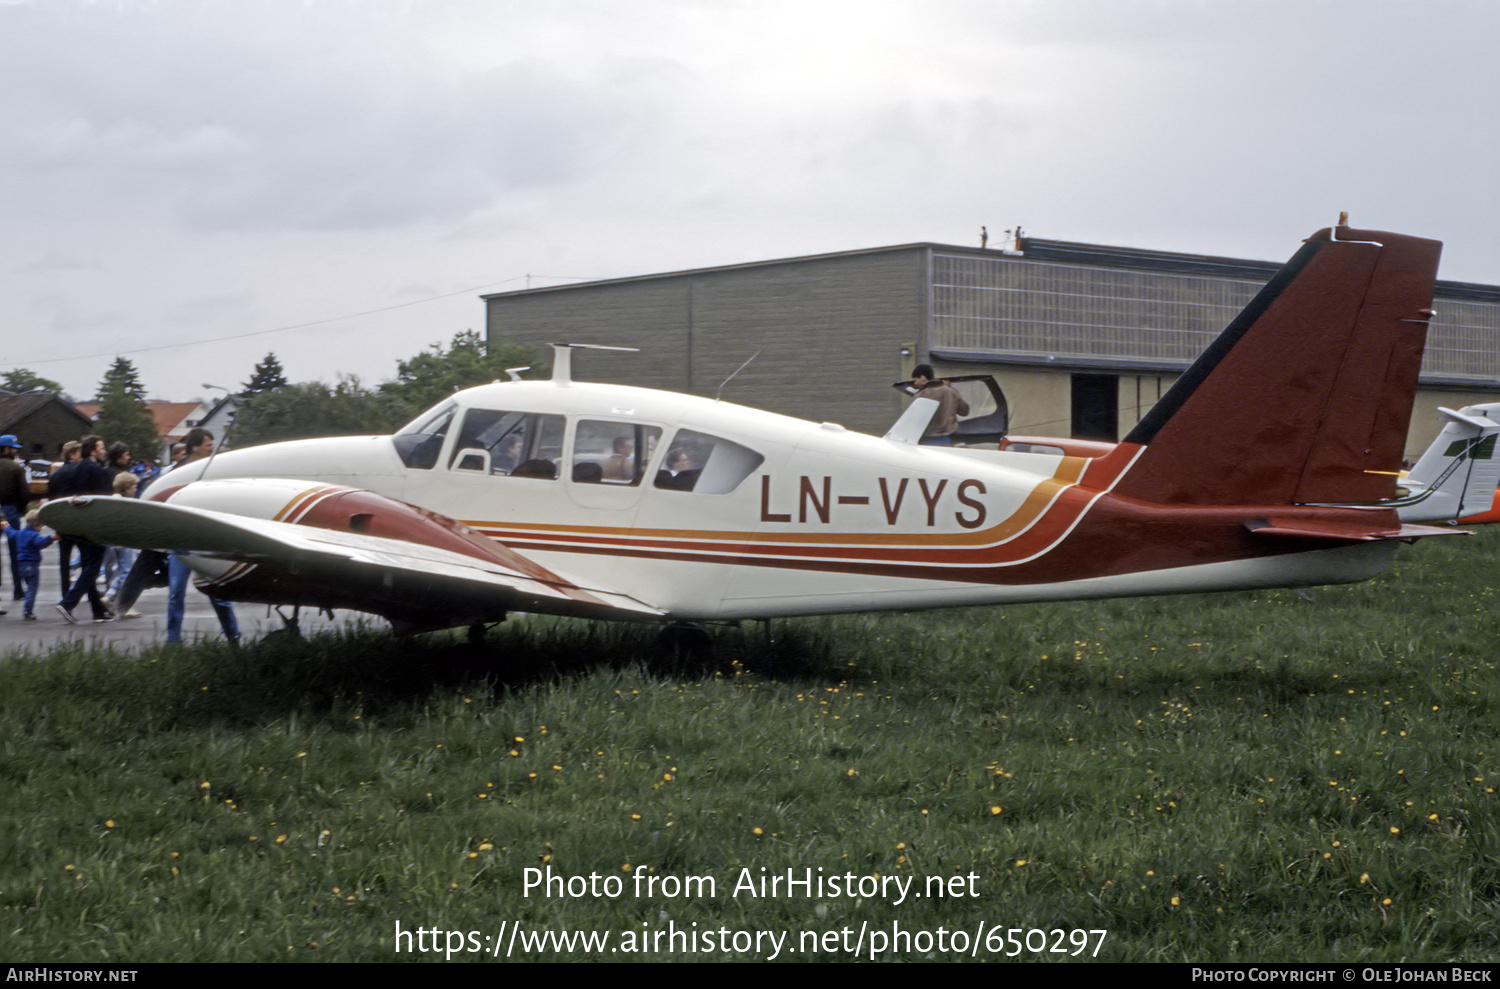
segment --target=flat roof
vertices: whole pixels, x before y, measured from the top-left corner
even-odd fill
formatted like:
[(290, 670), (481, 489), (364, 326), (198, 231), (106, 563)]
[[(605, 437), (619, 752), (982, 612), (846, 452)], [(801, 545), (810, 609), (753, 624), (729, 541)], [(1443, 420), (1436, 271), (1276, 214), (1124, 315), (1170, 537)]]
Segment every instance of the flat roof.
[[(1268, 280), (1284, 263), (1167, 251), (1111, 246), (1029, 237), (1019, 239), (1020, 250), (953, 245), (930, 242), (920, 242), (687, 269), (614, 278), (590, 280), (480, 295), (483, 300), (722, 272), (824, 260), (920, 250), (928, 250), (969, 255), (978, 258), (1019, 261), (1039, 261)], [(1466, 282), (1438, 280), (1434, 289), (1445, 297), (1500, 303), (1500, 286)]]

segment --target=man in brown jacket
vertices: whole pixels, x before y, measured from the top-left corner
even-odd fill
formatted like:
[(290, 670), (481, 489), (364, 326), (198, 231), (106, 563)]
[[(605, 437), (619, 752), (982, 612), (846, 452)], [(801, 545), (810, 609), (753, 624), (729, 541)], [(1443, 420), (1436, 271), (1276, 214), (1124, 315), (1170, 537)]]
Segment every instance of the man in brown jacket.
[(957, 431), (957, 417), (969, 415), (970, 408), (958, 391), (942, 379), (936, 379), (932, 365), (922, 364), (913, 369), (914, 398), (928, 398), (938, 402), (938, 406), (921, 440), (922, 445), (952, 446), (951, 436)]

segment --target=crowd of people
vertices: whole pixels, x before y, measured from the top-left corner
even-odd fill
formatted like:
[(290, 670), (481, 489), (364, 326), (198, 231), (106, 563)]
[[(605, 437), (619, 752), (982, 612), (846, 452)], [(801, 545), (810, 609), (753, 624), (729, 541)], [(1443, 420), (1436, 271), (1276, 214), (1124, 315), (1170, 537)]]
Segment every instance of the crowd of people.
[[(55, 608), (64, 621), (74, 625), (83, 619), (75, 611), (86, 600), (94, 623), (140, 618), (133, 605), (147, 588), (165, 586), (168, 590), (166, 641), (181, 642), (190, 569), (178, 553), (105, 546), (89, 540), (48, 532), (39, 520), (26, 470), (18, 458), (22, 444), (15, 434), (0, 435), (0, 525), (7, 543), (12, 601), (23, 602), (22, 619), (37, 621), (36, 603), (45, 551), (56, 544), (62, 597)], [(81, 496), (140, 497), (152, 483), (178, 466), (212, 455), (215, 437), (206, 429), (194, 428), (172, 448), (170, 462), (162, 467), (134, 457), (125, 443), (106, 444), (103, 438), (92, 434), (64, 444), (48, 478), (46, 494), (40, 501)], [(233, 609), (227, 602), (211, 599), (226, 638), (235, 643), (240, 634)]]

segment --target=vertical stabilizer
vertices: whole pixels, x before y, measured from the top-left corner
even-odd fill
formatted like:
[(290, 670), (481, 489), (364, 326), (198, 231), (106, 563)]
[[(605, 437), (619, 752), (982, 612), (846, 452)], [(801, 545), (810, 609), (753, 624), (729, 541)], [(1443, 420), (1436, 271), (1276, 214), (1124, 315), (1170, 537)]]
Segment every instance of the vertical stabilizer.
[(1382, 500), (1394, 497), (1431, 305), (1441, 243), (1392, 233), (1354, 230), (1341, 226), (1314, 234), (1124, 440), (1147, 447), (1116, 490), (1119, 494), (1160, 503), (1265, 505)]

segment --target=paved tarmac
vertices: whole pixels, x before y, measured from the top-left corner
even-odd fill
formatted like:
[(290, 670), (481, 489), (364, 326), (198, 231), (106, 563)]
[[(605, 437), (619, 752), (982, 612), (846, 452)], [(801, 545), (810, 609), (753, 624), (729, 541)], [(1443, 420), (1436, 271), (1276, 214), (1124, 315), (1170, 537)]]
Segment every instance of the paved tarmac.
[[(93, 625), (89, 605), (86, 599), (73, 610), (79, 624), (69, 624), (56, 608), (61, 596), (56, 545), (44, 551), (40, 589), (36, 604), (37, 621), (23, 620), (23, 601), (13, 600), (14, 588), (11, 579), (8, 552), (0, 548), (4, 569), (0, 576), (0, 608), (7, 613), (0, 617), (0, 661), (18, 650), (36, 656), (45, 655), (60, 644), (82, 640), (112, 644), (133, 651), (165, 641), (167, 594), (166, 588), (147, 589), (134, 607), (142, 617)], [(222, 638), (222, 631), (206, 595), (190, 586), (187, 593), (183, 633), (184, 641)], [(241, 604), (235, 609), (243, 638), (255, 638), (284, 626), (280, 618), (264, 605)], [(304, 611), (300, 617), (301, 628), (307, 634), (344, 624), (379, 619), (350, 612), (337, 612), (335, 621)]]

